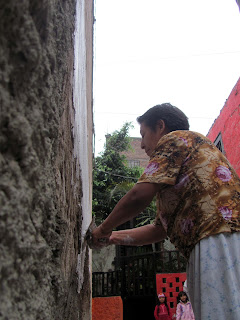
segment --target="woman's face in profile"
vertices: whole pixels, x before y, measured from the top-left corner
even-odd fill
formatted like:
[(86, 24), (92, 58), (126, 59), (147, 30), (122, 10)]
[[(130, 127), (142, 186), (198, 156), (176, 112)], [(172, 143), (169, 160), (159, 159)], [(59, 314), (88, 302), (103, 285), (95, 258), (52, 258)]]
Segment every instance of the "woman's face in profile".
[(157, 125), (156, 130), (154, 131), (143, 123), (141, 123), (140, 128), (140, 133), (142, 137), (141, 146), (142, 149), (144, 149), (147, 155), (150, 156), (156, 147), (158, 142), (162, 136), (166, 134), (165, 127), (161, 127), (160, 125)]

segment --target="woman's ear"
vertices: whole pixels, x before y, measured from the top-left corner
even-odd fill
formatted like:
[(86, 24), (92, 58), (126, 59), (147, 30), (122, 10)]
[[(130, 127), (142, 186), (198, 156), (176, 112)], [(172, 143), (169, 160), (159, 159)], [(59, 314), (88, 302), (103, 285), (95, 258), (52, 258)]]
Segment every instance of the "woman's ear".
[(168, 133), (169, 131), (165, 124), (164, 120), (160, 119), (159, 121), (158, 119), (157, 125), (161, 132), (162, 133)]

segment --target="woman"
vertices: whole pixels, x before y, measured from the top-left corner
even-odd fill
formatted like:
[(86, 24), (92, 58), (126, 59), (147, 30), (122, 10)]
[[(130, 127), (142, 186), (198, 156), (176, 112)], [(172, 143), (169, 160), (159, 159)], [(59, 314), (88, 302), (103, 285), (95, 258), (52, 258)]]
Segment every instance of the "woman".
[[(240, 298), (239, 290), (240, 284), (240, 260), (238, 247), (240, 243), (240, 181), (236, 173), (221, 152), (203, 135), (189, 131), (189, 126), (187, 118), (181, 110), (169, 104), (161, 104), (150, 109), (138, 119), (142, 139), (141, 146), (150, 158), (149, 164), (135, 186), (121, 199), (108, 217), (93, 233), (94, 245), (99, 246), (103, 245), (99, 240), (103, 238), (110, 244), (133, 245), (142, 245), (160, 241), (168, 236), (173, 244), (183, 253), (188, 260), (187, 276), (189, 293), (196, 319), (238, 320), (240, 311), (240, 306), (238, 302)], [(157, 200), (157, 212), (154, 224), (134, 229), (111, 232), (114, 228), (136, 216), (149, 205), (155, 195)]]

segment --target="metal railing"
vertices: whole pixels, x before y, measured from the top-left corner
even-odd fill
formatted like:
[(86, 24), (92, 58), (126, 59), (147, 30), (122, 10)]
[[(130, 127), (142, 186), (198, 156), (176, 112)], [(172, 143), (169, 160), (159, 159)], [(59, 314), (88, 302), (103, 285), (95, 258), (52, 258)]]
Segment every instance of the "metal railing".
[(122, 297), (131, 296), (149, 296), (155, 293), (156, 279), (156, 273), (171, 273), (186, 272), (186, 259), (177, 251), (160, 251), (158, 252), (151, 252), (138, 255), (121, 257), (121, 266), (118, 271), (104, 272), (94, 272), (92, 280), (93, 288), (93, 297), (98, 297), (122, 295)]
[(121, 284), (122, 272), (123, 271), (119, 270), (118, 271), (104, 272), (94, 272), (92, 276), (92, 282), (93, 294), (92, 292), (93, 297), (101, 296), (99, 297), (108, 296), (120, 296), (121, 294)]

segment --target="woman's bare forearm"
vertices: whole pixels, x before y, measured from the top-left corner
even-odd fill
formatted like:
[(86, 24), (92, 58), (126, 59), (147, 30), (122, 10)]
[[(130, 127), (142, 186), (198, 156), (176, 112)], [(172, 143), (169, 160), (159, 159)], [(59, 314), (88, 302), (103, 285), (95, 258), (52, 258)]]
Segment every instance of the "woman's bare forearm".
[(149, 205), (155, 195), (157, 191), (157, 185), (149, 183), (143, 183), (141, 184), (137, 184), (120, 200), (111, 213), (101, 225), (103, 231), (110, 232), (114, 228), (131, 219), (138, 215), (141, 212)]
[(110, 239), (109, 244), (121, 245), (138, 246), (146, 245), (164, 240), (166, 237), (166, 233), (163, 227), (158, 225), (149, 224), (149, 225), (144, 226), (137, 228), (117, 231), (113, 231), (111, 235), (109, 241)]

